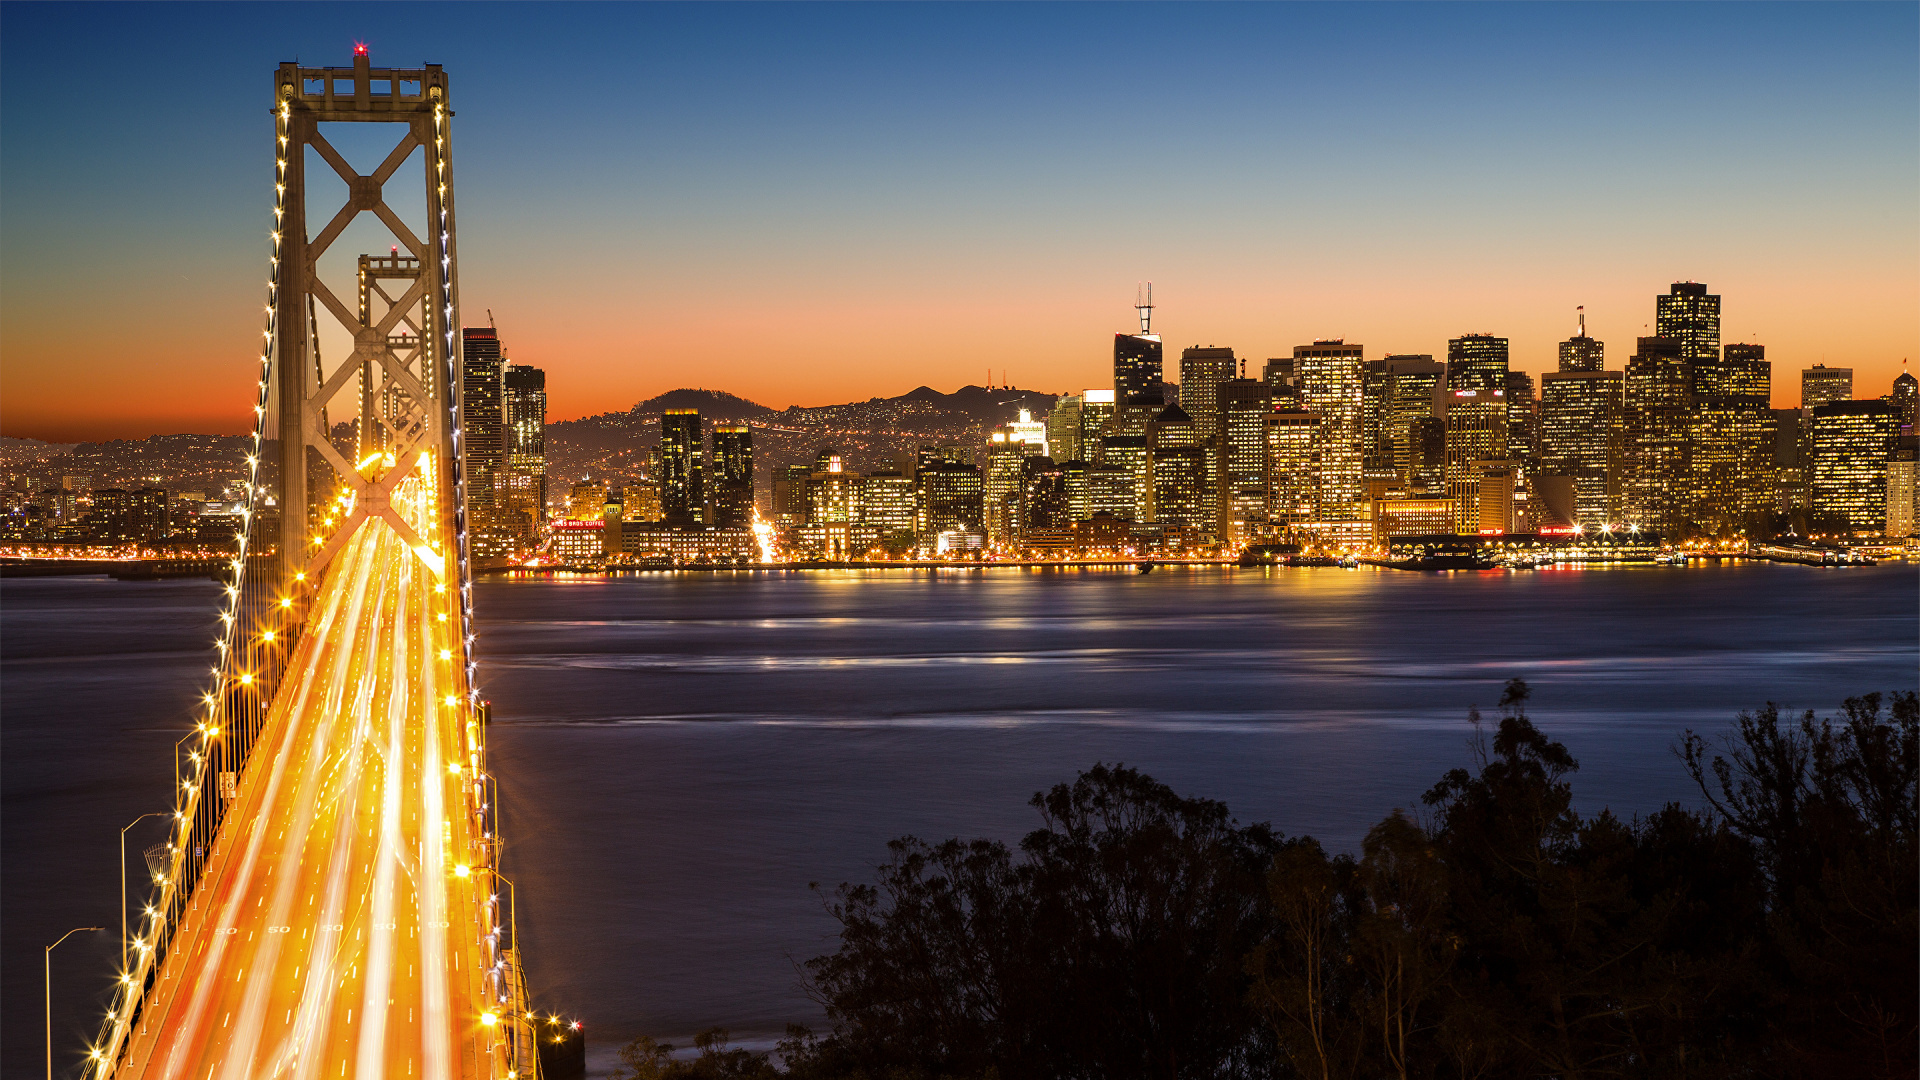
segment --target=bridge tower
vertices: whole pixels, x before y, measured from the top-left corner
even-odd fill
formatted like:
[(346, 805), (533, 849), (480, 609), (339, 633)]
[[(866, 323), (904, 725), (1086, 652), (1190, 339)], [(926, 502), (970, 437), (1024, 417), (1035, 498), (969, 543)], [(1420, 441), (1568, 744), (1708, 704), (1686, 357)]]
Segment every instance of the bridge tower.
[[(89, 1080), (112, 1076), (305, 1074), (376, 1071), (433, 1077), (536, 1076), (534, 1017), (527, 1009), (510, 881), (499, 873), (499, 795), (484, 762), (488, 706), (476, 696), (461, 431), (459, 306), (448, 78), (438, 65), (377, 69), (358, 45), (350, 68), (279, 65), (273, 76), (274, 213), (247, 497), (217, 631), (218, 662), (195, 727), (177, 749), (173, 836), (145, 852), (154, 890), (128, 939), (114, 1006), (89, 1055)], [(361, 214), (372, 214), (392, 236), (385, 254), (359, 254), (354, 282), (324, 279), (320, 261)], [(338, 124), (385, 125), (397, 138), (373, 172), (361, 175), (325, 134)], [(410, 224), (385, 197), (410, 181), (423, 184), (426, 215)], [(309, 183), (308, 168), (332, 171), (346, 188), (338, 208), (313, 206), (330, 182)], [(352, 345), (331, 363), (319, 345), (336, 323)]]

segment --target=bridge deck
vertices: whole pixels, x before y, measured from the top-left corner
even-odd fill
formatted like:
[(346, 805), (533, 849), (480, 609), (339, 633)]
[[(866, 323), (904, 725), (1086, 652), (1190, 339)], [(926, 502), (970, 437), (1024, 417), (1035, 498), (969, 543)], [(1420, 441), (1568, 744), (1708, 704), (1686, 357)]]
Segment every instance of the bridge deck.
[(488, 1023), (487, 935), (498, 908), (483, 905), (497, 886), (480, 867), (482, 787), (472, 781), (478, 761), (469, 711), (444, 700), (458, 693), (458, 621), (447, 593), (386, 523), (366, 521), (338, 556), (309, 613), (306, 632), (273, 705), (203, 878), (144, 1009), (119, 1075), (187, 1080), (504, 1075), (499, 1025)]

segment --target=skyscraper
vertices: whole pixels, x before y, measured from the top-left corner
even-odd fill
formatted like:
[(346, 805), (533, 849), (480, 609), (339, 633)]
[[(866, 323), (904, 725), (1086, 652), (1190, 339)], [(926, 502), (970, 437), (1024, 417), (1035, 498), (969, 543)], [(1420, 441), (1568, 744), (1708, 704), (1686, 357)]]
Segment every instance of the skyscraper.
[(506, 448), (506, 482), (504, 483), (503, 525), (520, 540), (529, 541), (545, 533), (548, 509), (547, 459), (545, 446), (546, 402), (544, 370), (524, 365), (506, 366), (503, 379), (504, 436)]
[(1150, 287), (1144, 300), (1135, 303), (1141, 326), (1139, 334), (1116, 334), (1114, 346), (1114, 392), (1118, 402), (1125, 403), (1129, 398), (1150, 393), (1163, 382), (1163, 345), (1160, 337), (1151, 333), (1152, 305)]
[(660, 451), (660, 489), (664, 520), (671, 526), (688, 527), (703, 523), (705, 505), (703, 475), (703, 437), (700, 413), (694, 409), (667, 409), (662, 416)]
[(1082, 395), (1066, 394), (1056, 399), (1054, 406), (1047, 419), (1047, 442), (1050, 456), (1060, 462), (1082, 459), (1080, 432), (1084, 400)]
[(494, 328), (468, 328), (462, 330), (462, 377), (459, 410), (460, 433), (468, 524), (484, 541), (496, 526), (497, 493), (505, 463), (502, 402), (504, 361), (501, 346)]
[(1272, 390), (1265, 383), (1250, 379), (1233, 379), (1222, 386), (1219, 397), (1221, 402), (1220, 473), (1222, 488), (1219, 498), (1222, 521), (1219, 534), (1223, 540), (1234, 543), (1247, 543), (1265, 532), (1267, 516), (1266, 417), (1272, 410)]
[(1692, 520), (1715, 535), (1731, 535), (1740, 531), (1759, 514), (1771, 508), (1772, 492), (1770, 422), (1771, 367), (1760, 344), (1726, 344), (1720, 357), (1692, 363), (1692, 430), (1688, 461)]
[(1363, 346), (1347, 346), (1343, 340), (1327, 340), (1293, 348), (1294, 364), (1304, 410), (1319, 416), (1320, 425), (1316, 452), (1319, 489), (1316, 499), (1317, 519), (1326, 538), (1360, 543), (1370, 539), (1363, 469), (1362, 413), (1364, 390)]
[(1277, 531), (1286, 536), (1296, 535), (1299, 527), (1316, 520), (1319, 491), (1316, 447), (1322, 420), (1316, 414), (1296, 411), (1273, 411), (1266, 417), (1269, 519)]
[(1801, 381), (1802, 395), (1801, 407), (1809, 410), (1828, 403), (1853, 400), (1853, 370), (1849, 368), (1829, 368), (1822, 364), (1803, 369)]
[(1657, 336), (1639, 338), (1636, 354), (1629, 359), (1624, 376), (1624, 467), (1621, 480), (1622, 516), (1627, 522), (1670, 535), (1682, 528), (1690, 515), (1689, 450), (1692, 432), (1692, 371), (1679, 340)]
[(1623, 398), (1623, 373), (1591, 369), (1563, 370), (1541, 374), (1538, 467), (1539, 476), (1570, 477), (1573, 489), (1573, 523), (1595, 531), (1616, 517), (1614, 499), (1620, 450)]
[(989, 434), (987, 449), (987, 464), (984, 477), (986, 524), (990, 543), (1012, 542), (1015, 538), (1017, 497), (1021, 474), (1021, 461), (1030, 456), (1044, 456), (1044, 443), (1027, 441), (1009, 425), (1000, 425)]
[(1471, 334), (1450, 340), (1446, 376), (1446, 439), (1448, 496), (1454, 500), (1455, 530), (1461, 533), (1478, 533), (1481, 519), (1475, 462), (1507, 459), (1507, 410), (1508, 338)]
[(1812, 510), (1815, 529), (1853, 535), (1883, 534), (1887, 526), (1888, 464), (1896, 445), (1899, 417), (1893, 406), (1877, 400), (1855, 401), (1835, 401), (1814, 407), (1812, 421)]
[(746, 423), (723, 423), (714, 425), (712, 437), (712, 524), (721, 527), (750, 526), (754, 519), (755, 500), (752, 431)]
[(1656, 336), (1679, 342), (1682, 359), (1690, 362), (1709, 361), (1719, 357), (1721, 297), (1707, 293), (1707, 285), (1694, 282), (1672, 283), (1669, 294), (1656, 297)]
[(1178, 405), (1168, 405), (1149, 428), (1149, 443), (1153, 520), (1156, 524), (1189, 528), (1212, 534), (1218, 526), (1218, 514), (1211, 441), (1202, 439), (1192, 418)]
[(1904, 369), (1893, 383), (1888, 399), (1895, 407), (1899, 415), (1903, 434), (1909, 435), (1920, 434), (1920, 380)]
[(1107, 425), (1115, 415), (1115, 390), (1103, 388), (1088, 388), (1080, 396), (1080, 424), (1077, 456), (1092, 463), (1101, 460), (1101, 442)]
[(1390, 394), (1383, 423), (1383, 438), (1390, 447), (1395, 475), (1404, 482), (1413, 483), (1414, 442), (1411, 434), (1414, 420), (1435, 417), (1436, 401), (1444, 379), (1445, 365), (1435, 362), (1430, 354), (1392, 354), (1383, 359), (1390, 378)]
[(1180, 367), (1180, 381), (1183, 409), (1192, 419), (1197, 437), (1203, 441), (1213, 439), (1219, 432), (1219, 390), (1225, 383), (1237, 377), (1237, 363), (1232, 348), (1202, 347), (1194, 346), (1183, 350)]

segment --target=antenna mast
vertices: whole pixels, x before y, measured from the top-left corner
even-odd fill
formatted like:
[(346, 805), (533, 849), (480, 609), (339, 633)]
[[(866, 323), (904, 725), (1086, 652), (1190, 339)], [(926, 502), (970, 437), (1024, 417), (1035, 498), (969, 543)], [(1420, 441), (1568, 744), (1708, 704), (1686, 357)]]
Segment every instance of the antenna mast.
[(1579, 323), (1579, 337), (1586, 337), (1584, 309), (1583, 305), (1577, 307)]
[(1142, 336), (1149, 333), (1153, 306), (1152, 297), (1152, 282), (1145, 282), (1144, 297), (1137, 285), (1136, 294), (1136, 309), (1140, 320)]

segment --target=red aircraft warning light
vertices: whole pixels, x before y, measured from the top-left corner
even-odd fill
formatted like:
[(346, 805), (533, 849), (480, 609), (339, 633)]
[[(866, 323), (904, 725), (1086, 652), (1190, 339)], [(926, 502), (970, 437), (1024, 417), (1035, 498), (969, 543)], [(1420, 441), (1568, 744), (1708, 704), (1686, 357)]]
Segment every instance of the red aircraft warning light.
[(368, 56), (368, 46), (362, 42), (356, 42), (353, 51), (355, 56)]

